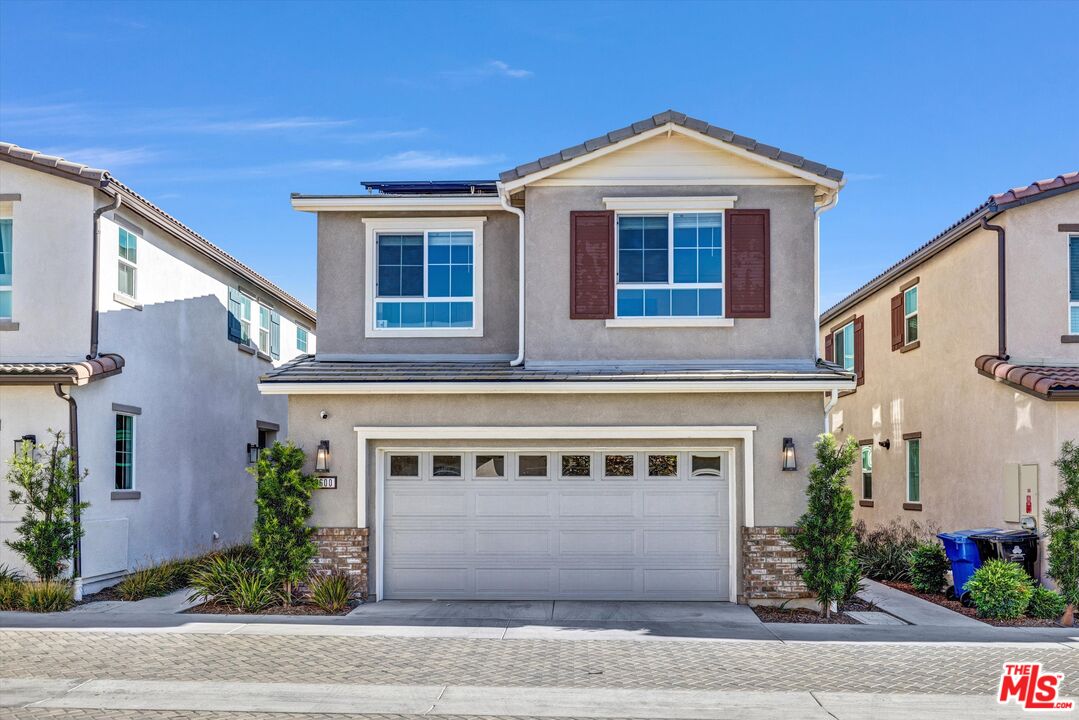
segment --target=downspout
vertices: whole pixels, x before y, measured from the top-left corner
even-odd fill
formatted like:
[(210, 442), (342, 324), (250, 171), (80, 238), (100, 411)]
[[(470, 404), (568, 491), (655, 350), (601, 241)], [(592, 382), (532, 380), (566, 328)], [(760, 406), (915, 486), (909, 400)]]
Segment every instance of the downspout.
[(819, 325), (820, 313), (820, 215), (836, 206), (839, 198), (839, 187), (834, 193), (830, 201), (814, 209), (814, 318), (818, 325), (814, 332), (815, 343), (813, 361), (821, 358), (820, 345), (820, 329)]
[(989, 224), (985, 217), (981, 217), (981, 227), (986, 230), (995, 231), (998, 239), (997, 248), (998, 272), (998, 351), (997, 356), (1002, 360), (1010, 359), (1007, 350), (1006, 294), (1006, 241), (1005, 230), (1002, 226)]
[(509, 196), (500, 181), (497, 185), (500, 204), (506, 210), (518, 216), (519, 238), (518, 261), (519, 267), (518, 316), (518, 352), (516, 356), (511, 362), (510, 366), (519, 366), (524, 362), (525, 354), (525, 219), (523, 210), (512, 206), (509, 201)]
[(85, 359), (92, 360), (98, 358), (98, 330), (99, 322), (98, 299), (99, 251), (100, 239), (100, 218), (104, 213), (118, 209), (121, 204), (121, 198), (118, 193), (110, 204), (96, 209), (93, 214), (92, 275), (91, 319), (90, 342), (90, 351)]
[(824, 433), (830, 433), (830, 414), (838, 402), (839, 396), (839, 390), (833, 388), (829, 399), (824, 408)]
[[(72, 519), (76, 529), (75, 544), (72, 563), (72, 576), (76, 601), (82, 599), (81, 568), (81, 537), (78, 531), (81, 519), (79, 510), (80, 498), (80, 486), (78, 482), (73, 487), (72, 500)], [(70, 393), (65, 392), (61, 383), (55, 383), (54, 388), (56, 395), (67, 402), (69, 407), (69, 444), (72, 450), (72, 461), (75, 467), (76, 478), (80, 476), (78, 425), (78, 410), (76, 401)]]

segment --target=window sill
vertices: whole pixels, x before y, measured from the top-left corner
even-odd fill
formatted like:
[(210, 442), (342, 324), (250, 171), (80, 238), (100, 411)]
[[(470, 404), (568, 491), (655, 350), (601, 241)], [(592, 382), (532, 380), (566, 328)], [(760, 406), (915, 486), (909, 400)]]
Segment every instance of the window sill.
[(10, 320), (6, 319), (4, 320), (0, 320), (0, 332), (9, 331), (19, 331), (20, 323)]
[(483, 337), (483, 328), (443, 328), (421, 329), (389, 328), (366, 328), (365, 337), (370, 338), (438, 338), (461, 337)]
[(1079, 343), (1079, 334), (1067, 334), (1061, 336), (1060, 341), (1062, 343)]
[(922, 511), (922, 503), (919, 502), (915, 503), (908, 502), (904, 502), (902, 506), (904, 510), (913, 511)]
[(920, 340), (916, 340), (903, 346), (900, 350), (901, 353), (905, 353), (916, 349), (920, 347)]
[(859, 502), (859, 507), (865, 507), (870, 508), (874, 507), (874, 501), (870, 499), (869, 500), (865, 499), (861, 499)]
[(239, 351), (253, 355), (257, 354), (257, 350), (253, 347), (244, 343), (240, 342), (236, 344)]
[(681, 328), (704, 327), (734, 327), (735, 321), (731, 318), (669, 318), (643, 317), (641, 318), (615, 318), (605, 320), (605, 326), (609, 328)]
[(117, 303), (136, 310), (143, 311), (143, 305), (133, 298), (119, 293), (113, 293), (113, 300)]
[(256, 354), (259, 359), (269, 362), (272, 362), (272, 357), (268, 354), (260, 350), (256, 350)]
[(137, 500), (141, 498), (141, 491), (135, 490), (115, 490), (111, 492), (110, 500)]

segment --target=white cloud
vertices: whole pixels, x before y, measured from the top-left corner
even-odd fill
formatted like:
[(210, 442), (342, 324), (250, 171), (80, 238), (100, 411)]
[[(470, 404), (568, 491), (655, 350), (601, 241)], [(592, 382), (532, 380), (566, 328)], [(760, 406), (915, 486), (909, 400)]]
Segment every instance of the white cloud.
[(129, 148), (95, 147), (51, 148), (41, 151), (47, 154), (59, 156), (73, 162), (110, 170), (144, 164), (157, 160), (162, 155), (159, 151), (144, 147)]
[(516, 79), (524, 79), (533, 76), (533, 72), (525, 69), (512, 67), (503, 60), (491, 60), (481, 65), (464, 69), (443, 71), (439, 74), (446, 79), (461, 81), (477, 81), (488, 78), (497, 77)]
[(450, 169), (488, 165), (503, 161), (503, 155), (450, 154), (437, 152), (410, 150), (383, 157), (375, 160), (358, 163), (358, 167), (363, 169), (404, 170), (427, 170)]
[(236, 133), (337, 128), (354, 124), (355, 120), (302, 116), (277, 118), (257, 118), (226, 120), (209, 120), (180, 123), (173, 129), (207, 133)]
[(533, 76), (533, 72), (528, 70), (513, 68), (503, 61), (499, 60), (494, 60), (487, 64), (494, 73), (503, 75), (512, 78), (525, 78)]

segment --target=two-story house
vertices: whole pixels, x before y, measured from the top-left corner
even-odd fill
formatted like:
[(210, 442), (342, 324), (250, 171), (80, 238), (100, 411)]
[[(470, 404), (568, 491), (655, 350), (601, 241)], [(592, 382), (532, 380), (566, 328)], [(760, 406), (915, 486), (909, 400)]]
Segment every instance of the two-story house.
[(816, 326), (818, 215), (836, 203), (842, 172), (670, 110), (502, 173), (499, 181), (367, 183), (368, 195), (292, 196), (293, 208), (318, 214), (319, 351), (265, 375), (262, 392), (289, 396), (289, 436), (305, 448), (325, 487), (316, 494), (313, 519), (326, 564), (352, 570), (376, 598), (775, 600), (804, 597), (779, 528), (792, 525), (805, 506), (806, 469), (826, 416), (821, 394), (853, 388), (853, 376), (818, 361)]
[(1040, 522), (1045, 501), (1057, 493), (1057, 471), (1052, 465), (1065, 440), (1079, 440), (1079, 301), (1079, 192), (1079, 173), (1073, 172), (993, 196), (941, 233), (821, 315), (820, 328), (827, 357), (858, 375), (857, 389), (842, 396), (831, 414), (836, 434), (858, 438), (862, 459), (852, 476), (857, 517), (874, 526), (894, 520), (916, 520), (944, 530), (984, 527), (1018, 528), (1024, 516)]
[[(88, 476), (81, 486), (81, 498), (91, 504), (81, 520), (85, 532), (75, 570), (80, 590), (90, 592), (112, 583), (135, 567), (168, 558), (177, 558), (248, 540), (254, 513), (254, 481), (244, 470), (260, 448), (287, 431), (287, 402), (258, 393), (257, 378), (274, 366), (315, 349), (315, 312), (104, 171), (0, 142), (0, 507), (0, 540), (10, 540), (24, 510), (8, 503), (7, 462), (24, 441), (48, 442), (50, 429), (64, 432)], [(0, 563), (20, 568), (20, 558), (0, 543)]]

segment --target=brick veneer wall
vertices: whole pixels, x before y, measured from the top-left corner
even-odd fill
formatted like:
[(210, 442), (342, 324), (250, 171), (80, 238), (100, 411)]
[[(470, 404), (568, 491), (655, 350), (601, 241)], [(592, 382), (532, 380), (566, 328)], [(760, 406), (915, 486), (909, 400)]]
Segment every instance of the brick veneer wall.
[(316, 529), (313, 538), (318, 547), (318, 554), (312, 561), (312, 570), (314, 574), (327, 575), (336, 572), (348, 575), (352, 578), (356, 588), (355, 595), (366, 600), (368, 593), (368, 538), (369, 532), (367, 528), (340, 527), (321, 527)]
[[(800, 552), (790, 545), (783, 533), (791, 528), (770, 526), (742, 527), (742, 549), (744, 582), (743, 593), (746, 602), (750, 604), (779, 604), (786, 601), (796, 601), (815, 598), (802, 582), (799, 571)], [(791, 606), (802, 604), (791, 602)]]

